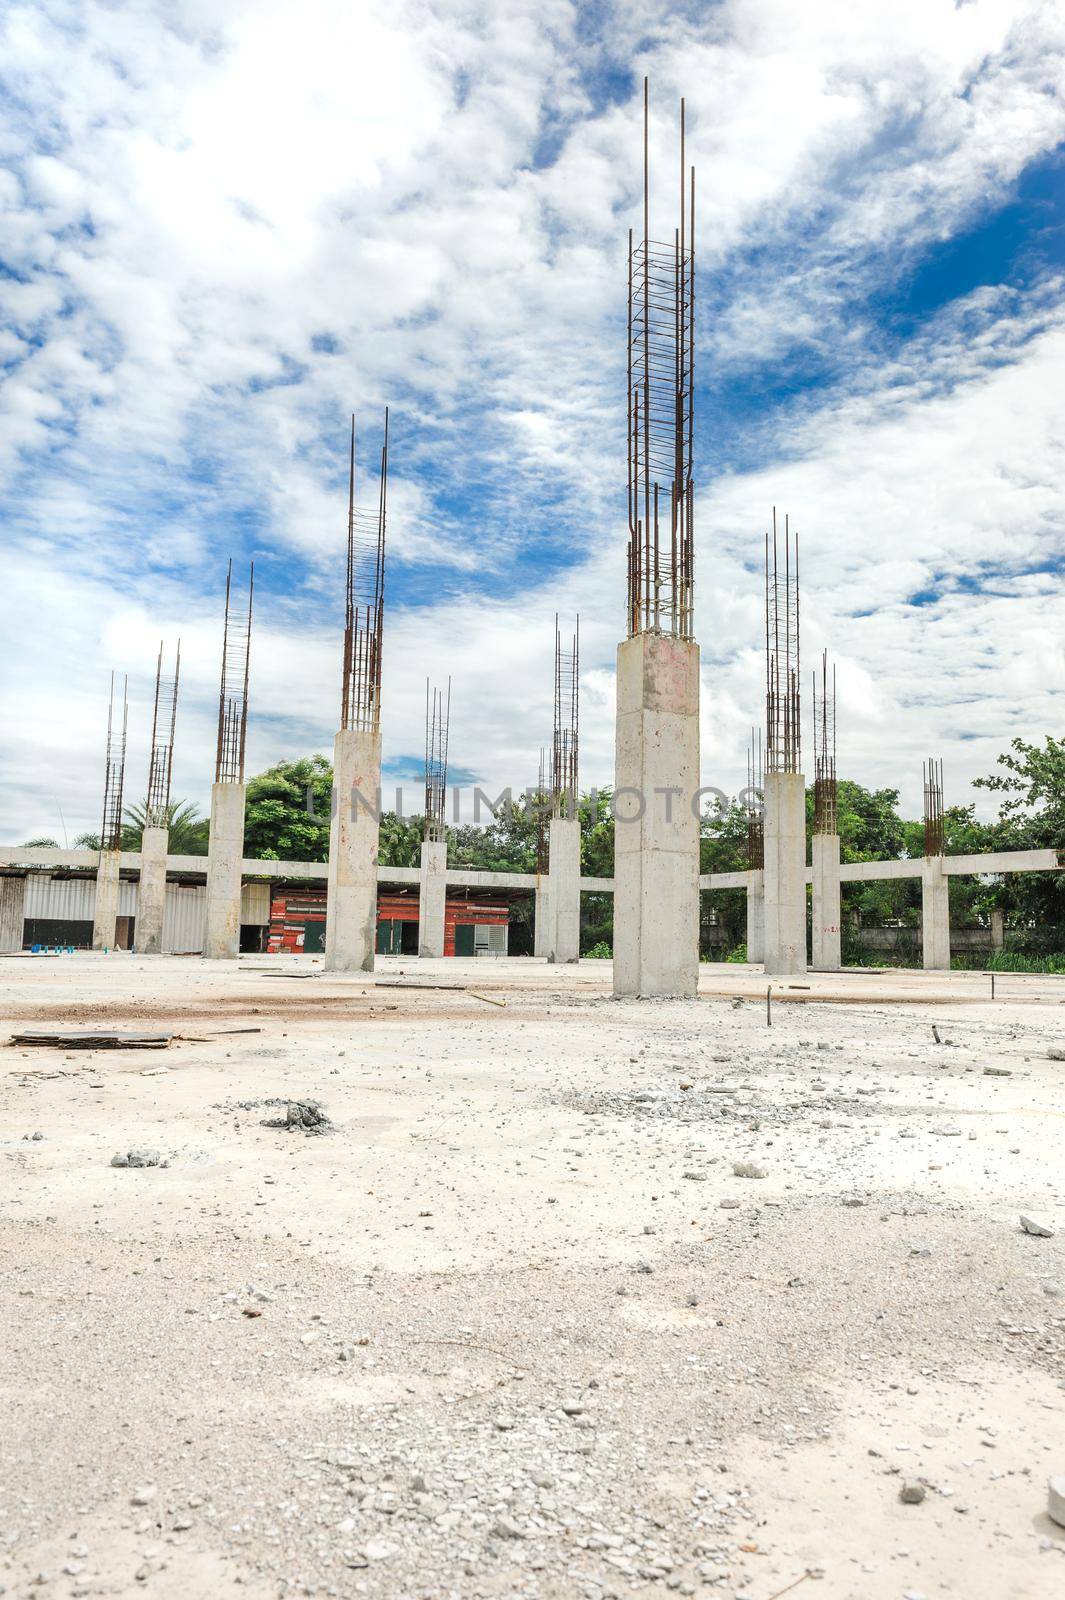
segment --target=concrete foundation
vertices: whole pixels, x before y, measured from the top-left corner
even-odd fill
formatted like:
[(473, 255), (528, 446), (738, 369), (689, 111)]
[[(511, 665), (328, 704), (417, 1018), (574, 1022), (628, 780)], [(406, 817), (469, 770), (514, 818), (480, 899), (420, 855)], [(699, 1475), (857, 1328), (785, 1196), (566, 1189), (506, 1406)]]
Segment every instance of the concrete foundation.
[(423, 841), (421, 849), (421, 874), (419, 892), (419, 956), (430, 958), (442, 957), (444, 953), (445, 933), (447, 846), (445, 841)]
[(246, 785), (233, 783), (215, 783), (212, 788), (204, 943), (204, 957), (208, 959), (235, 959), (239, 955), (241, 887)]
[(807, 969), (806, 906), (805, 783), (802, 773), (770, 772), (764, 776), (764, 895), (765, 919), (764, 965), (766, 973), (785, 975), (805, 973)]
[(120, 851), (100, 851), (97, 871), (92, 946), (93, 950), (109, 950), (115, 947), (116, 924), (118, 907), (120, 872)]
[(699, 827), (692, 803), (699, 786), (699, 648), (693, 641), (641, 633), (618, 646), (615, 816), (615, 878), (613, 986), (615, 996), (695, 996), (699, 966)]
[(812, 899), (811, 966), (816, 971), (838, 971), (841, 967), (841, 932), (842, 922), (840, 884), (840, 840), (838, 834), (816, 834), (812, 835)]
[(25, 900), (26, 880), (24, 876), (0, 876), (0, 954), (20, 951), (23, 947), (25, 912)]
[(534, 957), (549, 958), (552, 932), (550, 924), (550, 885), (548, 876), (537, 874), (534, 908)]
[(749, 962), (760, 963), (764, 961), (765, 908), (764, 893), (764, 872), (760, 870), (750, 870), (747, 875), (746, 902), (747, 928), (747, 958)]
[(579, 960), (580, 940), (580, 885), (581, 853), (580, 824), (577, 818), (556, 817), (549, 820), (550, 909), (551, 933), (548, 960), (557, 963), (571, 963)]
[(325, 971), (373, 971), (376, 947), (379, 822), (376, 812), (380, 784), (381, 732), (342, 729), (336, 736), (334, 748), (334, 802), (331, 822), (328, 870)]
[(134, 949), (137, 954), (160, 954), (162, 950), (162, 935), (166, 888), (166, 861), (168, 850), (168, 828), (150, 827), (143, 830), (140, 857), (140, 870), (137, 894)]
[(925, 970), (950, 970), (949, 882), (944, 870), (943, 856), (924, 857), (922, 864), (922, 938), (923, 966)]

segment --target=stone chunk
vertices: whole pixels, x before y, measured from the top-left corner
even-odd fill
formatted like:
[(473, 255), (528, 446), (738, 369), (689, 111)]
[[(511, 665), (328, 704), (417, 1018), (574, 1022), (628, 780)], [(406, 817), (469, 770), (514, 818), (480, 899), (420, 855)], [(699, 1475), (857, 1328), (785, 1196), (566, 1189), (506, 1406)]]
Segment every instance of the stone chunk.
[(1045, 1220), (1028, 1214), (1020, 1214), (1020, 1223), (1022, 1230), (1026, 1233), (1037, 1237), (1050, 1238), (1055, 1235), (1055, 1227)]

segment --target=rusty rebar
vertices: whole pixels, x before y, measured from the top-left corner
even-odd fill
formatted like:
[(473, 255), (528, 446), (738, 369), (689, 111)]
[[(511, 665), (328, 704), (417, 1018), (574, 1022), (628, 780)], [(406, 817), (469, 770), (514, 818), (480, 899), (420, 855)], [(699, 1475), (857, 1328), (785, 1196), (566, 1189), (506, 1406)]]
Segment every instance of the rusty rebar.
[(115, 727), (114, 716), (115, 692), (115, 675), (112, 671), (110, 682), (105, 764), (105, 777), (100, 845), (102, 851), (115, 851), (121, 848), (123, 824), (123, 797), (128, 715), (128, 678), (123, 678), (122, 717), (120, 730)]
[[(627, 628), (630, 637), (643, 632), (665, 633), (687, 639), (693, 638), (694, 540), (693, 508), (695, 251), (694, 246), (695, 173), (685, 165), (685, 100), (680, 101), (680, 172), (679, 223), (669, 243), (650, 238), (649, 85), (644, 77), (644, 138), (643, 238), (636, 245), (629, 230), (628, 277), (627, 441), (628, 475)], [(685, 203), (690, 170), (690, 201)], [(666, 518), (669, 544), (665, 549)]]
[(785, 515), (782, 566), (776, 507), (772, 513), (772, 534), (766, 533), (765, 549), (766, 732), (765, 771), (770, 772), (798, 772), (801, 768), (801, 754), (798, 536), (790, 528), (789, 518)]
[(148, 783), (145, 808), (145, 827), (168, 827), (172, 768), (180, 669), (180, 638), (177, 642), (173, 674), (163, 674), (163, 641), (158, 652)]
[(389, 414), (386, 406), (379, 472), (377, 511), (363, 511), (356, 507), (355, 461), (355, 416), (351, 420), (347, 558), (341, 728), (377, 731), (380, 726), (380, 705), (383, 641)]
[(254, 583), (254, 562), (249, 567), (247, 610), (235, 608), (233, 585), (233, 564), (231, 559), (228, 564), (225, 595), (225, 611), (216, 752), (215, 782), (242, 784), (244, 775)]
[(434, 842), (445, 841), (445, 807), (447, 779), (451, 680), (449, 676), (446, 692), (438, 688), (430, 688), (430, 681), (426, 679), (425, 790), (424, 840)]
[(813, 833), (832, 835), (838, 833), (838, 790), (836, 760), (836, 668), (834, 663), (830, 680), (828, 675), (827, 650), (823, 652), (820, 672), (814, 671), (812, 699), (814, 730), (815, 772)]
[(945, 847), (943, 759), (929, 758), (923, 765), (924, 817), (924, 855), (929, 856), (943, 855)]
[(764, 780), (762, 731), (753, 727), (747, 754), (747, 784), (745, 800), (747, 819), (747, 860), (749, 870), (761, 870), (764, 866)]
[(551, 774), (552, 816), (577, 816), (579, 794), (579, 614), (576, 619), (572, 640), (564, 647), (557, 613), (555, 619), (554, 693), (554, 723)]

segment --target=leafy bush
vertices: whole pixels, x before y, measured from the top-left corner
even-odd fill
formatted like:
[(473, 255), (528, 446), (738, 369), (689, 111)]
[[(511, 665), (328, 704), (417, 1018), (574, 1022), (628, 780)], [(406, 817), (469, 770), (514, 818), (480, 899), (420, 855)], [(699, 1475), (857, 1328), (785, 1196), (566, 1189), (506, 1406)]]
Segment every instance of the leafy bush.
[(726, 955), (726, 961), (734, 963), (747, 963), (748, 959), (747, 945), (745, 943), (737, 946)]
[(591, 959), (612, 959), (612, 951), (611, 946), (604, 941), (599, 941), (588, 950), (586, 954), (586, 958)]

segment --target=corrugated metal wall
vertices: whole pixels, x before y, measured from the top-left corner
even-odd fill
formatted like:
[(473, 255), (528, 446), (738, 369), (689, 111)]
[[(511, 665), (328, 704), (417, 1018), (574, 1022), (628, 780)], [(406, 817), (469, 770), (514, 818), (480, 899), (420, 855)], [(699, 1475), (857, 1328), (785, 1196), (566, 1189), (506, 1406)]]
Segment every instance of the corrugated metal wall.
[[(24, 911), (25, 919), (46, 919), (68, 922), (93, 920), (95, 901), (95, 880), (91, 878), (54, 878), (46, 874), (27, 874)], [(206, 886), (168, 883), (164, 908), (162, 949), (166, 953), (200, 953), (203, 947), (206, 895)], [(241, 923), (264, 926), (270, 921), (270, 883), (250, 883), (242, 886)], [(119, 891), (118, 916), (136, 916), (137, 883), (122, 878)]]

